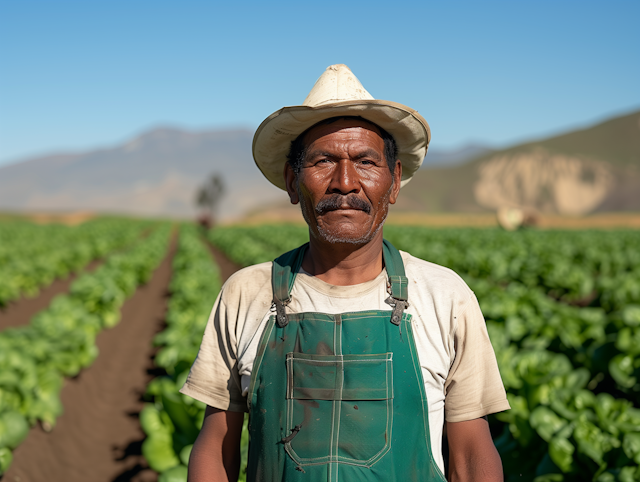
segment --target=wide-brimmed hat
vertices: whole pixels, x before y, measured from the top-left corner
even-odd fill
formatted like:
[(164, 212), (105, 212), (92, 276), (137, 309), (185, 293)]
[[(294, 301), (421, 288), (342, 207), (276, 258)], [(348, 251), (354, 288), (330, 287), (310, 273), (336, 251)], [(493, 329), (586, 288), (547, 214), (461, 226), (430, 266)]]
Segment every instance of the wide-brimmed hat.
[(338, 116), (359, 116), (379, 126), (392, 135), (398, 145), (398, 157), (402, 164), (403, 169), (401, 186), (407, 184), (422, 164), (426, 154), (431, 135), (428, 123), (417, 111), (399, 103), (374, 99), (345, 64), (330, 65), (316, 82), (302, 105), (285, 107), (275, 112), (265, 119), (258, 128), (253, 138), (253, 157), (258, 167), (270, 182), (285, 191), (284, 168), (292, 141), (309, 128), (322, 120)]

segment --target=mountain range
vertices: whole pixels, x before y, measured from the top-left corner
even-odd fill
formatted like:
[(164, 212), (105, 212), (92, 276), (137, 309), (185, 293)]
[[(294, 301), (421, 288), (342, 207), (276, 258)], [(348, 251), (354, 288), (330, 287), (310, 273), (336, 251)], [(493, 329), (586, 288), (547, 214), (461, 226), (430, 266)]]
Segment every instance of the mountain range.
[[(251, 154), (252, 131), (244, 130), (227, 130), (192, 132), (171, 128), (158, 128), (142, 134), (124, 144), (80, 153), (48, 155), (0, 167), (0, 211), (90, 211), (152, 216), (188, 217), (196, 214), (195, 199), (197, 190), (214, 172), (224, 179), (225, 191), (218, 214), (221, 219), (237, 218), (247, 213), (285, 206), (287, 197), (264, 179), (254, 164)], [(587, 128), (498, 150), (475, 144), (448, 151), (429, 150), (423, 167), (403, 190), (396, 209), (402, 211), (433, 212), (470, 212), (489, 211), (506, 206), (566, 214), (584, 214), (596, 211), (640, 210), (640, 110)]]

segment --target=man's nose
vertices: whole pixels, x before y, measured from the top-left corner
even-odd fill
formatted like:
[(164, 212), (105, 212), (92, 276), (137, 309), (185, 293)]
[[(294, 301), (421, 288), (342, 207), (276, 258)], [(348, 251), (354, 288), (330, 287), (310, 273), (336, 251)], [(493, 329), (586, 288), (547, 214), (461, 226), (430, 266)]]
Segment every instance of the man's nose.
[(332, 177), (329, 187), (329, 192), (336, 193), (346, 194), (354, 192), (359, 192), (360, 188), (360, 184), (357, 171), (353, 162), (348, 159), (341, 159), (337, 164)]

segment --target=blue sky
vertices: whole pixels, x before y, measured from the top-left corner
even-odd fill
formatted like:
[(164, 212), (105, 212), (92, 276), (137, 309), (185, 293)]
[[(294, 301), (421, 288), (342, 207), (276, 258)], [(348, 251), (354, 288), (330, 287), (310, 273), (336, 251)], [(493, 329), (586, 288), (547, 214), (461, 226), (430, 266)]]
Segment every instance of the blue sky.
[(0, 0), (0, 165), (43, 153), (94, 148), (113, 145), (154, 127), (167, 125), (196, 130), (235, 127), (255, 128), (267, 115), (283, 106), (300, 104), (325, 67), (334, 63), (347, 63), (374, 97), (401, 102), (420, 111), (433, 128), (433, 148), (449, 149), (471, 141), (501, 146), (570, 129), (640, 108), (640, 1), (611, 1), (407, 2), (345, 1), (301, 2), (249, 2), (104, 0)]

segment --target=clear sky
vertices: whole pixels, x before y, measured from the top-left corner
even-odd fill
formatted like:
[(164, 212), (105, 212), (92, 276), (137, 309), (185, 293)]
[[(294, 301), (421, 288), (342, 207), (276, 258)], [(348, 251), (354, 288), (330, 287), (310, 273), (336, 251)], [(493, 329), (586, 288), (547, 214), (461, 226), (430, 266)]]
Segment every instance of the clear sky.
[(196, 130), (233, 127), (255, 128), (268, 115), (283, 106), (300, 104), (321, 72), (332, 63), (346, 63), (374, 97), (400, 102), (420, 111), (433, 128), (433, 148), (451, 148), (473, 141), (498, 147), (570, 129), (640, 108), (640, 1), (445, 1), (361, 1), (281, 2), (162, 0), (0, 0), (0, 165), (38, 154), (110, 146), (157, 126), (173, 126)]

